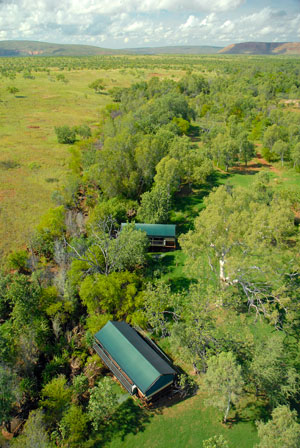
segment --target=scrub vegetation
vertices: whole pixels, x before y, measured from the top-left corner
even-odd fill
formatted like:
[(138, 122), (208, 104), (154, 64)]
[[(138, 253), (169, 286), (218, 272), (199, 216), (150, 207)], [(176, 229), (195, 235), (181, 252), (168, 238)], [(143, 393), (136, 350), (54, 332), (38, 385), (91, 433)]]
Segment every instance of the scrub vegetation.
[[(297, 448), (300, 443), (299, 402), (300, 365), (299, 358), (300, 285), (299, 280), (300, 145), (300, 61), (295, 58), (208, 56), (115, 56), (82, 58), (4, 58), (0, 60), (1, 85), (0, 222), (1, 247), (0, 298), (0, 419), (3, 447), (136, 447), (222, 447)], [(173, 361), (180, 371), (173, 393), (148, 407), (129, 397), (116, 383), (93, 349), (93, 335), (110, 320), (124, 320), (152, 337)], [(134, 222), (169, 223), (177, 225), (178, 247), (174, 252), (150, 253), (147, 235), (134, 227)], [(122, 221), (129, 224), (120, 231)]]

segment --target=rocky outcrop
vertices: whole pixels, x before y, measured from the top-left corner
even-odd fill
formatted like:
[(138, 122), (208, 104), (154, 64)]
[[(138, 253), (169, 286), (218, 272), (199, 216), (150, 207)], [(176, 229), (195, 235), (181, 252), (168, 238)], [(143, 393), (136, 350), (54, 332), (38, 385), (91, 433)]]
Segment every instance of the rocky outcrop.
[(225, 54), (238, 54), (261, 55), (268, 55), (289, 54), (291, 55), (296, 54), (300, 54), (300, 42), (279, 43), (269, 42), (246, 42), (244, 43), (232, 44), (220, 50), (218, 53)]

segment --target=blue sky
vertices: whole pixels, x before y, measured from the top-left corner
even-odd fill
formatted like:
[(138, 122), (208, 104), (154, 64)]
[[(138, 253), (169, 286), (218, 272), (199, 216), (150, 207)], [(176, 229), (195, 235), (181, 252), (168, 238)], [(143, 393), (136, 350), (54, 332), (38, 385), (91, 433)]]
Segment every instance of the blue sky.
[(213, 45), (222, 47), (232, 43), (249, 41), (282, 42), (300, 41), (300, 0), (167, 0), (0, 0), (0, 40), (35, 40), (51, 42), (88, 44), (110, 48), (121, 48), (174, 45)]

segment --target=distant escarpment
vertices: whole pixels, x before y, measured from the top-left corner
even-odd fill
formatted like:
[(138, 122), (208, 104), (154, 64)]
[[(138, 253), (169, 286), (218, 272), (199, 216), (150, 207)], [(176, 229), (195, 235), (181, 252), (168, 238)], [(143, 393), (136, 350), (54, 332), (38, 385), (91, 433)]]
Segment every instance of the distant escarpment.
[(261, 55), (276, 55), (285, 54), (296, 55), (300, 54), (300, 42), (293, 42), (285, 43), (279, 42), (275, 43), (265, 42), (246, 42), (244, 43), (232, 44), (218, 51), (218, 53), (227, 54), (238, 54)]

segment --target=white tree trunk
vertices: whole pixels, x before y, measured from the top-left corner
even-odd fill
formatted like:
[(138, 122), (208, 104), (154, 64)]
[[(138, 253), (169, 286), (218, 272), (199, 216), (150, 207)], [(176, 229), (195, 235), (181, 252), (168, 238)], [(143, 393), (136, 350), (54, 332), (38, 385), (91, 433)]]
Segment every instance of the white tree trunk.
[(225, 263), (226, 263), (224, 255), (221, 256), (223, 257), (219, 260), (220, 272), (219, 277), (221, 281), (226, 282), (227, 280), (225, 273)]
[(229, 394), (228, 398), (227, 405), (224, 416), (224, 423), (226, 423), (228, 415), (230, 408), (230, 402), (231, 394)]

